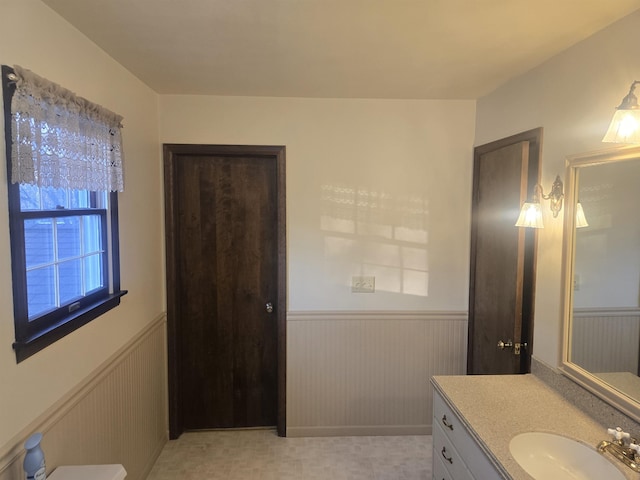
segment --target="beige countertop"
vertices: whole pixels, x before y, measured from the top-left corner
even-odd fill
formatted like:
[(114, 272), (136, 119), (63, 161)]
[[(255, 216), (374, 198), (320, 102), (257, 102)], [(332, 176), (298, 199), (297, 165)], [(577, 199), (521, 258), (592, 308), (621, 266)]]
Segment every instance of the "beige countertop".
[[(516, 480), (529, 480), (533, 478), (522, 469), (509, 452), (509, 442), (512, 437), (520, 433), (535, 431), (554, 433), (579, 441), (593, 448), (601, 441), (608, 438), (606, 428), (576, 408), (534, 375), (478, 375), (476, 376), (437, 376), (432, 378), (432, 383), (462, 420), (488, 456), (507, 477)], [(610, 456), (613, 462), (628, 479), (639, 480), (640, 476)]]

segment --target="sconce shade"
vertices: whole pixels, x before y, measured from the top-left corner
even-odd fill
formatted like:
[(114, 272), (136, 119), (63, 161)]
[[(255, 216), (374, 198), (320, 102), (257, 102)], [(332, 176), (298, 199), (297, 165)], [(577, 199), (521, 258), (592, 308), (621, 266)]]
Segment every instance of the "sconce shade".
[(629, 92), (623, 99), (621, 103), (617, 108), (609, 127), (602, 141), (613, 143), (640, 143), (640, 107), (638, 104), (637, 98), (634, 93), (635, 88), (638, 81), (634, 81), (631, 86)]
[(589, 226), (589, 225), (586, 219), (582, 205), (578, 202), (576, 206), (576, 220), (575, 227), (577, 228), (581, 228)]
[(522, 227), (537, 228), (544, 228), (541, 207), (540, 203), (536, 202), (531, 202), (533, 203), (525, 202), (522, 207), (518, 218), (514, 226)]
[(603, 139), (602, 142), (619, 143), (640, 143), (640, 109), (634, 110), (616, 110), (608, 130)]

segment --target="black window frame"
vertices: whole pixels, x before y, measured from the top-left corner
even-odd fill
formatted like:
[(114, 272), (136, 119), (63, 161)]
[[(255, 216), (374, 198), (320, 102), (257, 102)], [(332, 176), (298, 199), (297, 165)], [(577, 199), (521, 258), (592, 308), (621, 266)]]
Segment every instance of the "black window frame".
[[(2, 78), (4, 113), (10, 237), (14, 311), (15, 339), (13, 346), (18, 364), (22, 361), (119, 305), (121, 297), (126, 294), (127, 290), (121, 290), (120, 279), (118, 211), (118, 192), (109, 192), (109, 209), (90, 208), (31, 211), (22, 211), (20, 204), (20, 185), (11, 183), (11, 157), (12, 143), (11, 100), (15, 90), (15, 85), (8, 77), (15, 72), (10, 66), (2, 65)], [(50, 312), (29, 321), (27, 295), (24, 220), (36, 218), (56, 218), (89, 215), (100, 215), (102, 224), (102, 239), (105, 250), (102, 261), (103, 272), (111, 272), (111, 292), (109, 286), (109, 275), (106, 275), (107, 282), (103, 287), (80, 299), (69, 302)], [(95, 207), (95, 194), (92, 201)]]

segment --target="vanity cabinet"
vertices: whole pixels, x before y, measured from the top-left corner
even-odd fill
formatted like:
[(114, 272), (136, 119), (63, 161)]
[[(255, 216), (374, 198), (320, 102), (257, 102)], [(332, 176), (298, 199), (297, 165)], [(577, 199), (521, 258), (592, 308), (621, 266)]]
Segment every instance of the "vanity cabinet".
[(432, 467), (434, 480), (475, 480), (498, 479), (503, 477), (496, 469), (470, 434), (459, 418), (447, 404), (437, 390), (434, 390), (433, 425), (432, 433), (433, 437), (433, 463)]

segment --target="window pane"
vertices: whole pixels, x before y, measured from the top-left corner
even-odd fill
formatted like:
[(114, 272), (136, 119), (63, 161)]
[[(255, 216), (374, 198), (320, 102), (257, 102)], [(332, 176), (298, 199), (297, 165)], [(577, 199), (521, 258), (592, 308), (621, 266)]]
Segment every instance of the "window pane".
[(80, 217), (65, 217), (56, 219), (57, 235), (57, 248), (58, 260), (62, 260), (73, 257), (77, 257), (81, 255)]
[(30, 319), (45, 312), (56, 308), (55, 279), (55, 270), (53, 266), (46, 267), (33, 270), (27, 272), (27, 285), (28, 307), (28, 314)]
[(83, 225), (84, 229), (83, 236), (83, 254), (85, 255), (102, 251), (101, 238), (102, 240), (101, 231), (101, 219), (99, 215), (83, 216)]
[(80, 259), (78, 259), (60, 263), (58, 268), (60, 281), (59, 287), (60, 299), (60, 304), (63, 305), (82, 296), (82, 265)]
[(54, 262), (53, 219), (45, 219), (25, 220), (24, 225), (26, 266), (29, 268), (35, 266)]
[(102, 266), (102, 255), (98, 254), (89, 256), (84, 259), (85, 281), (85, 295), (96, 289), (103, 287)]
[(96, 203), (95, 207), (98, 208), (107, 208), (109, 203), (109, 193), (105, 191), (99, 191), (95, 192), (96, 199)]
[(42, 200), (42, 208), (45, 210), (51, 210), (56, 209), (60, 207), (65, 208), (69, 207), (67, 195), (67, 190), (62, 188), (58, 189), (51, 187), (44, 187), (40, 189)]
[(106, 205), (105, 200), (105, 192), (96, 192), (96, 197), (99, 205), (91, 205), (91, 192), (87, 190), (77, 190), (60, 188), (56, 189), (52, 187), (39, 187), (35, 185), (20, 185), (20, 207), (22, 211), (45, 210), (51, 210), (63, 208), (102, 208), (101, 206)]
[(90, 192), (87, 190), (69, 190), (69, 208), (90, 208)]
[(22, 211), (31, 210), (40, 210), (40, 189), (35, 185), (30, 185), (22, 184), (19, 186), (20, 190), (20, 207)]

